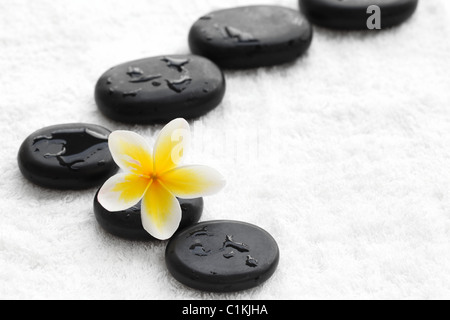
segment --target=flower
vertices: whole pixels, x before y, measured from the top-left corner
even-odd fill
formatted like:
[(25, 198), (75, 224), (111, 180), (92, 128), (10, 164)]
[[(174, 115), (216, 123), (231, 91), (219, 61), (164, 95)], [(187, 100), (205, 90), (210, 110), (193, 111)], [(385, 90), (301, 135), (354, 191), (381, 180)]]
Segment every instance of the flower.
[(177, 197), (183, 199), (192, 199), (214, 194), (221, 190), (225, 185), (225, 181), (222, 175), (214, 169), (206, 166), (195, 165), (179, 167), (179, 165), (186, 153), (190, 140), (190, 127), (185, 119), (176, 119), (165, 126), (160, 133), (153, 148), (153, 152), (143, 137), (133, 132), (127, 131), (114, 131), (109, 137), (109, 147), (113, 158), (122, 171), (108, 180), (99, 191), (98, 198), (99, 203), (110, 212), (122, 211), (134, 206), (142, 200), (141, 207), (141, 217), (144, 228), (149, 234), (158, 239), (165, 240), (171, 238), (178, 228), (181, 221), (182, 211)]

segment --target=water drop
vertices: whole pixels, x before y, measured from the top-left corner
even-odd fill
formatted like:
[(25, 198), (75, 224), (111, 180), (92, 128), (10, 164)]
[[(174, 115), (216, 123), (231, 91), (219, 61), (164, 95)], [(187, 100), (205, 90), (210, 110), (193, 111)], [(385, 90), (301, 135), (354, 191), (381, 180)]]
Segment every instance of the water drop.
[(231, 251), (231, 252), (223, 254), (224, 258), (229, 259), (234, 257), (235, 256), (235, 252), (233, 251)]
[(136, 67), (134, 67), (130, 66), (128, 70), (127, 75), (128, 75), (133, 78), (134, 77), (139, 77), (143, 75), (144, 73), (140, 68)]
[(86, 162), (83, 160), (76, 161), (72, 163), (67, 163), (60, 158), (57, 159), (59, 160), (61, 165), (65, 165), (69, 166), (70, 169), (74, 171), (77, 171), (81, 169), (83, 164)]
[(141, 87), (140, 89), (139, 89), (132, 91), (127, 92), (123, 92), (123, 94), (122, 94), (124, 98), (127, 97), (136, 97), (140, 91), (142, 91)]
[(34, 145), (39, 142), (43, 140), (49, 140), (53, 139), (53, 136), (51, 135), (47, 135), (49, 136), (38, 136), (33, 139), (33, 145)]
[(66, 149), (65, 145), (62, 145), (62, 149), (58, 152), (53, 154), (54, 153), (46, 153), (44, 156), (44, 158), (58, 157), (64, 155), (66, 153)]
[(136, 78), (134, 78), (128, 82), (132, 83), (142, 83), (152, 81), (154, 80), (162, 77), (163, 76), (159, 74), (157, 75), (151, 75), (143, 76)]
[(192, 80), (193, 79), (187, 76), (183, 76), (183, 77), (177, 80), (172, 81), (166, 80), (169, 87), (169, 88), (178, 93), (180, 93), (187, 89), (187, 87), (191, 84)]
[(238, 40), (238, 42), (246, 43), (251, 42), (258, 42), (258, 41), (254, 36), (249, 33), (244, 32), (236, 28), (227, 26), (226, 28), (225, 26), (225, 30), (228, 36), (228, 37), (233, 38)]
[(225, 243), (224, 241), (222, 250), (223, 249), (230, 247), (235, 249), (239, 251), (240, 252), (249, 252), (249, 246), (243, 243), (235, 242), (232, 235), (227, 235), (226, 238)]
[(183, 72), (184, 68), (182, 68), (190, 62), (190, 60), (188, 59), (181, 59), (165, 57), (161, 60), (165, 62), (169, 68), (174, 68), (178, 70), (179, 72)]
[[(84, 132), (94, 138), (101, 140), (108, 140), (109, 136), (109, 135), (97, 132), (97, 131), (92, 130), (88, 128), (86, 128)], [(99, 146), (98, 145), (97, 151), (100, 151), (104, 149), (103, 147)]]
[(97, 164), (100, 168), (101, 167), (106, 165), (106, 161), (104, 160), (99, 161)]
[(83, 129), (63, 130), (55, 131), (50, 135), (36, 137), (33, 141), (33, 146), (38, 150), (44, 153), (43, 157), (47, 159), (52, 158), (56, 158), (60, 165), (75, 171), (79, 170), (85, 162), (85, 160), (89, 158), (95, 154), (97, 149), (103, 149), (107, 147), (108, 143), (108, 137), (89, 129)]
[(196, 243), (192, 245), (191, 246), (189, 249), (192, 253), (198, 256), (208, 256), (211, 252), (211, 250), (206, 251), (202, 244), (200, 243)]
[(218, 30), (217, 31), (221, 34), (224, 39), (230, 38), (229, 37), (229, 36), (226, 31), (225, 29), (224, 31), (224, 29), (220, 27), (220, 25), (216, 23), (215, 25), (214, 23), (214, 28)]
[(214, 235), (208, 232), (208, 227), (206, 226), (199, 230), (197, 230), (189, 234), (188, 238), (193, 237), (206, 236), (210, 237)]
[(258, 260), (254, 258), (249, 255), (247, 256), (246, 265), (253, 268), (254, 268), (258, 266)]

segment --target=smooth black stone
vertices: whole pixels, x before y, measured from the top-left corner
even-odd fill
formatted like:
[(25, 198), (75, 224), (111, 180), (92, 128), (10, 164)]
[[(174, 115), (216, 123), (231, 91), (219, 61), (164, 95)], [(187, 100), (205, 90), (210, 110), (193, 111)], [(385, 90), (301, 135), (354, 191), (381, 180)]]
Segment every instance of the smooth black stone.
[[(97, 221), (102, 228), (109, 233), (115, 236), (126, 239), (136, 241), (156, 241), (143, 227), (141, 219), (141, 203), (131, 208), (124, 211), (115, 212), (111, 212), (105, 209), (98, 201), (98, 191), (94, 200), (94, 211)], [(180, 230), (199, 222), (203, 212), (204, 204), (203, 198), (189, 200), (179, 199), (182, 211), (182, 218), (179, 229)]]
[(236, 69), (252, 68), (276, 65), (294, 61), (304, 53), (310, 46), (313, 35), (313, 30), (310, 24), (298, 11), (278, 6), (247, 6), (213, 12), (201, 18), (192, 26), (189, 36), (189, 44), (192, 52), (209, 58), (223, 68)]
[(111, 155), (108, 145), (108, 138), (110, 131), (98, 125), (77, 123), (58, 125), (44, 128), (33, 133), (24, 141), (19, 150), (18, 159), (19, 168), (24, 176), (33, 183), (48, 188), (66, 190), (74, 190), (85, 189), (99, 186), (119, 170)]
[(400, 24), (408, 19), (415, 11), (418, 4), (418, 0), (299, 0), (301, 10), (312, 23), (321, 26), (328, 28), (335, 29), (362, 30), (368, 30), (367, 25), (367, 21), (372, 14), (367, 12), (368, 7), (372, 5), (376, 5), (380, 7), (381, 11), (381, 27), (382, 29), (394, 26)]
[(225, 78), (221, 70), (212, 62), (206, 58), (193, 55), (173, 55), (149, 58), (125, 63), (111, 69), (101, 76), (96, 86), (95, 93), (96, 103), (103, 114), (112, 119), (121, 122), (142, 124), (165, 123), (177, 118), (193, 119), (204, 115), (219, 105), (223, 99), (226, 88)]
[(231, 292), (245, 290), (258, 286), (270, 278), (276, 270), (279, 260), (279, 247), (271, 235), (259, 227), (246, 223), (234, 221), (209, 221), (192, 226), (176, 234), (167, 245), (165, 257), (167, 268), (176, 279), (185, 285), (198, 290), (213, 292)]

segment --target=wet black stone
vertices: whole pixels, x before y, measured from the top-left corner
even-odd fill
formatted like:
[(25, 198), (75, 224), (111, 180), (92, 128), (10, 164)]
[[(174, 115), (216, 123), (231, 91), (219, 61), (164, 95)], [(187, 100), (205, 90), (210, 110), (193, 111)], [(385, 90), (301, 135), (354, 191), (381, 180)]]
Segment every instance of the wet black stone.
[(312, 40), (313, 32), (311, 25), (298, 11), (278, 6), (248, 6), (213, 12), (201, 18), (192, 26), (189, 36), (189, 44), (192, 52), (209, 58), (224, 68), (236, 69), (241, 68), (251, 68), (276, 65), (294, 61), (304, 53), (310, 46)]
[[(94, 212), (98, 223), (104, 230), (113, 235), (124, 239), (136, 241), (156, 241), (156, 239), (146, 232), (143, 227), (141, 219), (141, 203), (127, 210), (118, 212), (111, 212), (105, 209), (98, 201), (98, 191), (94, 200)], [(180, 224), (179, 230), (183, 229), (199, 222), (203, 212), (204, 202), (202, 197), (197, 199), (187, 200), (179, 199), (182, 211), (182, 220)]]
[(312, 23), (321, 26), (333, 29), (368, 30), (367, 21), (373, 13), (367, 13), (368, 6), (377, 5), (381, 10), (381, 27), (382, 29), (394, 26), (400, 24), (409, 18), (415, 11), (418, 4), (418, 0), (299, 0), (301, 10)]
[(214, 292), (230, 292), (244, 290), (258, 286), (270, 278), (276, 270), (279, 260), (279, 249), (277, 243), (270, 234), (258, 227), (247, 223), (232, 221), (210, 221), (194, 225), (176, 234), (170, 241), (166, 249), (166, 265), (171, 274), (179, 281), (185, 285), (198, 290)]
[(125, 63), (113, 68), (102, 75), (96, 86), (95, 93), (96, 103), (103, 114), (112, 119), (120, 122), (141, 124), (166, 123), (176, 118), (190, 119), (199, 117), (204, 115), (219, 105), (223, 99), (226, 88), (225, 78), (221, 70), (212, 62), (206, 58), (193, 55), (175, 55), (149, 58)]
[(90, 124), (64, 124), (44, 128), (31, 134), (21, 145), (18, 156), (18, 164), (23, 175), (32, 182), (43, 187), (66, 190), (70, 189), (77, 190), (100, 186), (110, 177), (117, 172), (118, 168), (112, 158), (108, 145), (108, 137), (111, 132), (101, 126)]

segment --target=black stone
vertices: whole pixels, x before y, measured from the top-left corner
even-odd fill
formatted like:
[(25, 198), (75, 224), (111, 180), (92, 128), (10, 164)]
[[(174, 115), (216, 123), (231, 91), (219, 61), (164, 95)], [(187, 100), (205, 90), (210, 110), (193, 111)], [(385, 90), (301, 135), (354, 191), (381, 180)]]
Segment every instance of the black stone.
[(415, 11), (418, 4), (418, 0), (299, 0), (301, 11), (314, 24), (328, 28), (335, 29), (362, 30), (368, 30), (367, 21), (373, 13), (367, 13), (368, 6), (375, 5), (381, 8), (381, 27), (382, 29), (394, 26), (400, 24), (408, 19)]
[[(115, 212), (111, 212), (105, 209), (98, 201), (98, 191), (94, 200), (94, 211), (96, 219), (99, 224), (104, 230), (113, 235), (124, 239), (136, 241), (157, 241), (143, 227), (141, 219), (141, 203), (131, 208), (124, 211)], [(197, 199), (187, 200), (179, 199), (182, 211), (182, 218), (179, 229), (180, 230), (199, 222), (202, 215), (204, 204), (203, 198), (199, 198)]]
[(279, 260), (279, 251), (277, 243), (270, 234), (258, 227), (247, 223), (232, 221), (211, 221), (201, 223), (190, 227), (176, 234), (170, 241), (166, 249), (166, 265), (171, 274), (179, 281), (185, 285), (198, 290), (214, 292), (230, 292), (244, 290), (258, 286), (270, 278), (276, 270)]
[(223, 99), (226, 88), (225, 78), (221, 70), (212, 62), (206, 58), (193, 55), (175, 55), (149, 58), (125, 63), (113, 68), (102, 75), (96, 86), (95, 93), (96, 103), (103, 114), (112, 119), (120, 122), (141, 124), (166, 123), (176, 118), (190, 119), (199, 117), (204, 115), (219, 105)]
[(213, 12), (201, 18), (192, 26), (189, 36), (189, 44), (192, 52), (209, 58), (223, 68), (235, 69), (271, 66), (294, 61), (304, 53), (310, 46), (313, 35), (313, 30), (310, 24), (298, 11), (278, 6), (248, 6)]
[(67, 190), (71, 189), (76, 190), (96, 187), (100, 185), (117, 172), (118, 168), (112, 158), (108, 145), (108, 137), (111, 132), (101, 126), (90, 124), (64, 124), (44, 128), (35, 132), (24, 141), (19, 150), (18, 159), (19, 168), (24, 176), (33, 183), (47, 188)]

